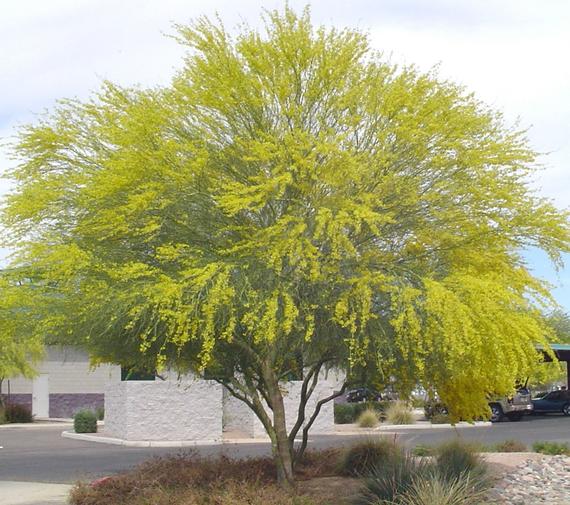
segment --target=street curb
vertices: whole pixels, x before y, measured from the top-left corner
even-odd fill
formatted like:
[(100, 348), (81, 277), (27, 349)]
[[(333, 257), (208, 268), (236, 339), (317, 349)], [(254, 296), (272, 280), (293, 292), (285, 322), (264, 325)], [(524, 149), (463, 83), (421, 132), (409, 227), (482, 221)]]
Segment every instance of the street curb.
[(78, 440), (116, 445), (128, 447), (161, 447), (165, 448), (170, 447), (174, 448), (179, 447), (191, 447), (207, 445), (242, 445), (247, 444), (270, 443), (271, 439), (267, 437), (236, 439), (226, 439), (218, 440), (214, 439), (194, 441), (128, 441), (123, 439), (112, 437), (108, 437), (91, 434), (79, 434), (72, 431), (65, 431), (60, 435), (64, 438), (74, 439)]
[(93, 442), (109, 444), (130, 447), (191, 447), (205, 445), (222, 445), (224, 441), (218, 440), (180, 441), (131, 441), (118, 438), (101, 436), (90, 434), (80, 434), (70, 431), (65, 431), (60, 435), (64, 438)]

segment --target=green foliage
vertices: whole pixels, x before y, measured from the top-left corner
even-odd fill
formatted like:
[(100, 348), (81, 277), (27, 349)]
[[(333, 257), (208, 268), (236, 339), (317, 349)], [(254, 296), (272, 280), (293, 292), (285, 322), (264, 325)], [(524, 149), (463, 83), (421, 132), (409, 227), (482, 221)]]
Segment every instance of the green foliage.
[(469, 475), (463, 475), (454, 479), (448, 480), (437, 474), (433, 474), (426, 477), (416, 479), (406, 493), (398, 498), (395, 503), (402, 505), (479, 505), (484, 502), (485, 493), (476, 486)]
[(399, 503), (398, 500), (409, 492), (416, 481), (423, 479), (428, 479), (434, 472), (433, 466), (430, 461), (423, 460), (419, 460), (412, 455), (400, 448), (391, 454), (391, 457), (374, 467), (364, 482), (365, 490), (356, 502), (359, 505), (369, 505), (381, 503)]
[(412, 450), (412, 454), (419, 457), (423, 457), (432, 456), (434, 453), (434, 447), (429, 445), (421, 444), (417, 444)]
[(400, 457), (402, 450), (394, 441), (380, 437), (376, 438), (371, 438), (355, 443), (345, 450), (341, 458), (340, 471), (343, 475), (356, 476), (366, 476), (372, 473), (375, 468), (390, 464), (393, 459)]
[(36, 322), (30, 317), (38, 307), (35, 303), (33, 290), (31, 286), (31, 279), (26, 278), (19, 270), (0, 270), (0, 396), (2, 392), (2, 383), (4, 379), (18, 376), (31, 377), (35, 374), (34, 363), (41, 358), (43, 353), (42, 336), (34, 332)]
[(103, 419), (104, 421), (104, 407), (97, 407), (95, 410), (95, 414), (98, 420), (102, 421)]
[(385, 411), (391, 402), (387, 401), (382, 401), (378, 402), (345, 403), (335, 403), (334, 408), (334, 422), (338, 424), (348, 424), (357, 422), (358, 417), (366, 410), (374, 410), (377, 414), (378, 418), (381, 420), (385, 418)]
[(424, 414), (427, 419), (431, 420), (434, 416), (443, 414), (446, 415), (448, 414), (448, 408), (441, 402), (437, 400), (429, 400), (425, 402), (424, 409)]
[(7, 423), (29, 423), (33, 422), (33, 418), (31, 408), (25, 405), (14, 403), (7, 403), (4, 408), (4, 418)]
[(430, 420), (432, 424), (447, 424), (451, 423), (451, 419), (449, 415), (447, 414), (442, 413), (438, 413), (438, 414), (433, 415)]
[(5, 202), (1, 221), (8, 231), (5, 242), (16, 251), (11, 267), (33, 280), (33, 286), (9, 284), (29, 326), (29, 338), (82, 344), (98, 362), (109, 361), (157, 371), (167, 366), (204, 373), (226, 383), (252, 406), (268, 431), (284, 445), (281, 409), (273, 421), (261, 408), (263, 398), (283, 404), (275, 382), (293, 372), (292, 362), (314, 370), (336, 365), (352, 374), (363, 368), (380, 380), (391, 376), (406, 397), (418, 382), (450, 406), (453, 418), (473, 419), (488, 414), (487, 395), (509, 395), (517, 378), (525, 377), (539, 360), (535, 344), (546, 345), (551, 333), (538, 309), (551, 302), (548, 285), (532, 276), (520, 255), (526, 246), (537, 246), (557, 264), (570, 247), (568, 216), (530, 189), (537, 162), (523, 132), (506, 124), (502, 117), (457, 85), (411, 66), (397, 66), (381, 56), (360, 31), (313, 27), (308, 9), (298, 15), (287, 9), (267, 13), (264, 33), (247, 28), (234, 35), (206, 19), (179, 28), (179, 41), (189, 49), (183, 66), (168, 87), (130, 90), (107, 82), (89, 101), (65, 100), (35, 123), (22, 129), (13, 150), (19, 164), (10, 173), (15, 188)]
[(359, 415), (357, 422), (360, 428), (374, 428), (379, 424), (379, 420), (378, 415), (376, 411), (372, 409), (368, 409), (363, 412)]
[(0, 407), (0, 425), (4, 424), (7, 422), (5, 414), (5, 409), (1, 404)]
[[(356, 503), (369, 505), (382, 503), (399, 504), (418, 504), (477, 503), (476, 498), (480, 499), (484, 490), (490, 486), (487, 467), (478, 456), (475, 446), (457, 441), (453, 441), (437, 447), (417, 446), (413, 454), (399, 447), (379, 464), (372, 466), (372, 470), (365, 482), (365, 491)], [(418, 455), (434, 457), (418, 459)], [(467, 501), (457, 501), (464, 496)]]
[(402, 401), (395, 401), (390, 404), (386, 410), (386, 421), (391, 424), (402, 425), (414, 424), (416, 420), (414, 415), (411, 409), (407, 403)]
[(81, 410), (74, 415), (74, 429), (76, 433), (97, 433), (97, 415), (93, 411), (89, 410)]
[(550, 455), (566, 455), (570, 456), (570, 448), (568, 443), (562, 443), (546, 441), (538, 441), (532, 444), (532, 448), (534, 452)]

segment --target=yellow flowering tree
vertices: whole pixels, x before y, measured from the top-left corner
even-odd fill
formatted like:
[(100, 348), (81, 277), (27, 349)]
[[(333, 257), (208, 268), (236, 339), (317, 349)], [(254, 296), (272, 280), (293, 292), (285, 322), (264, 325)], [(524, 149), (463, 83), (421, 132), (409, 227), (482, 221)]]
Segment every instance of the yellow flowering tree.
[[(505, 125), (502, 116), (438, 74), (390, 64), (371, 48), (365, 34), (312, 27), (308, 10), (300, 15), (288, 10), (267, 13), (264, 33), (245, 28), (235, 36), (206, 19), (178, 28), (179, 40), (189, 48), (185, 63), (168, 88), (127, 89), (108, 83), (88, 102), (62, 101), (55, 111), (22, 131), (14, 150), (21, 163), (11, 174), (17, 185), (5, 204), (4, 219), (17, 252), (15, 264), (31, 269), (44, 296), (35, 331), (59, 341), (81, 342), (101, 361), (189, 370), (217, 379), (254, 411), (270, 435), (281, 483), (291, 485), (296, 459), (292, 441), (298, 433), (307, 434), (315, 413), (304, 410), (323, 369), (365, 370), (385, 382), (393, 381), (404, 395), (418, 384), (439, 394), (455, 418), (471, 419), (488, 413), (487, 396), (511, 393), (516, 379), (527, 374), (539, 359), (534, 346), (545, 343), (549, 331), (539, 311), (551, 301), (547, 286), (530, 275), (519, 252), (531, 244), (545, 251), (556, 264), (570, 245), (568, 215), (533, 193), (527, 183), (537, 164), (523, 132)], [(297, 424), (286, 427), (281, 382), (293, 374), (303, 377), (303, 394)]]
[(3, 384), (5, 380), (16, 376), (33, 377), (36, 372), (33, 364), (43, 355), (43, 344), (42, 340), (35, 331), (35, 325), (30, 318), (30, 290), (32, 285), (29, 279), (24, 278), (21, 274), (6, 270), (0, 272), (0, 408), (4, 405)]

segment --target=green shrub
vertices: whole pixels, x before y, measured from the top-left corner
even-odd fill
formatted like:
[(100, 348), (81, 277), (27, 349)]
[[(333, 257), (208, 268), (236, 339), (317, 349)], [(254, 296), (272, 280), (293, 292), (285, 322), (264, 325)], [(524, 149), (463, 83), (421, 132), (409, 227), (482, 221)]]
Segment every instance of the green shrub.
[(439, 413), (434, 415), (433, 415), (430, 420), (432, 424), (449, 424), (451, 421), (448, 414)]
[(340, 464), (340, 473), (344, 475), (353, 476), (365, 476), (370, 474), (375, 467), (384, 465), (398, 456), (401, 452), (400, 447), (393, 441), (381, 437), (369, 439), (356, 443), (345, 450), (341, 457)]
[(385, 416), (384, 412), (390, 402), (382, 401), (384, 402), (372, 402), (350, 403), (336, 403), (334, 406), (334, 422), (338, 424), (345, 424), (356, 423), (360, 415), (365, 411), (370, 409), (376, 411), (379, 419), (383, 420)]
[(356, 423), (362, 428), (372, 428), (376, 427), (379, 423), (378, 415), (377, 412), (371, 409), (368, 409), (361, 413)]
[(88, 410), (83, 410), (76, 413), (74, 417), (74, 429), (76, 433), (97, 433), (97, 418), (96, 414), (92, 411)]
[(396, 502), (400, 505), (474, 505), (483, 503), (484, 492), (475, 485), (468, 474), (452, 480), (448, 480), (435, 473), (424, 477), (418, 478), (414, 480), (411, 486)]
[(95, 410), (95, 412), (97, 419), (101, 421), (104, 420), (104, 407), (97, 407)]
[(479, 487), (482, 488), (486, 486), (488, 470), (486, 465), (482, 460), (478, 453), (480, 448), (476, 445), (463, 442), (459, 440), (455, 440), (441, 445), (436, 449), (436, 465), (439, 475), (451, 482), (465, 475), (469, 475), (473, 482), (477, 482)]
[(532, 447), (534, 452), (540, 453), (548, 455), (570, 455), (570, 448), (568, 443), (563, 443), (544, 441), (536, 441)]
[(33, 418), (31, 408), (25, 405), (18, 404), (14, 403), (9, 403), (5, 405), (4, 417), (7, 423), (29, 423), (33, 422)]
[(371, 473), (364, 481), (365, 490), (356, 501), (356, 505), (372, 505), (388, 503), (393, 504), (399, 503), (402, 496), (409, 492), (415, 482), (421, 479), (426, 479), (434, 473), (434, 465), (429, 461), (421, 460), (400, 448), (395, 451), (383, 463), (374, 466)]
[(401, 401), (395, 401), (390, 404), (386, 411), (386, 419), (389, 423), (398, 425), (415, 424), (415, 418), (413, 413), (409, 406), (405, 402)]
[(437, 400), (429, 400), (425, 402), (424, 408), (424, 412), (426, 419), (431, 420), (434, 416), (441, 415), (447, 415), (448, 411), (447, 407), (441, 402)]
[(527, 452), (528, 450), (527, 446), (523, 443), (517, 440), (509, 439), (502, 442), (500, 442), (492, 446), (493, 452)]
[(410, 401), (411, 401), (411, 404), (412, 408), (417, 409), (424, 409), (427, 401), (422, 398), (418, 397), (412, 397)]
[(3, 407), (0, 407), (0, 425), (7, 423), (5, 415), (5, 411)]

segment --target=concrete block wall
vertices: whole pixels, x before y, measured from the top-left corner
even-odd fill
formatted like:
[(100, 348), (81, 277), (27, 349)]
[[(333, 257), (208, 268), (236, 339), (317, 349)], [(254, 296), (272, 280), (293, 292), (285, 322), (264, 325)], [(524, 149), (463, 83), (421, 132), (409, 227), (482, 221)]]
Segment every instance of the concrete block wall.
[(222, 386), (212, 381), (194, 379), (177, 381), (173, 380), (159, 381), (126, 381), (109, 385), (105, 394), (105, 424), (104, 435), (134, 441), (198, 441), (202, 440), (217, 441), (222, 439)]

